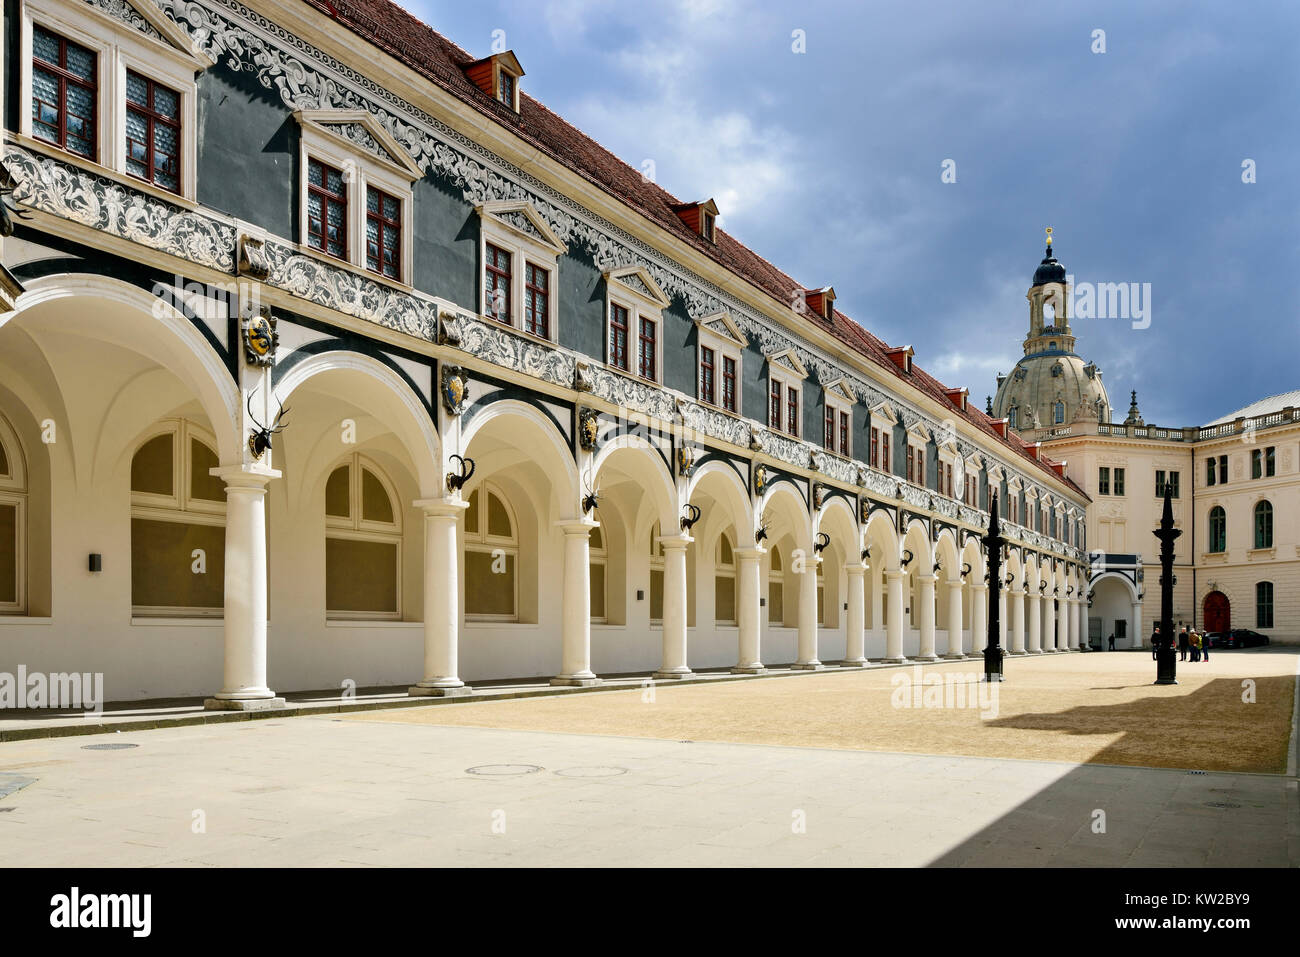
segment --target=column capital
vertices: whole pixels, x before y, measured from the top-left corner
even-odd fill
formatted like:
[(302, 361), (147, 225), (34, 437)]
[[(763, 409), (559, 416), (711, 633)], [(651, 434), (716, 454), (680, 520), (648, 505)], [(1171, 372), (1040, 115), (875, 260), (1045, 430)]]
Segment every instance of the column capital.
[(947, 584), (950, 589), (955, 588), (961, 589), (966, 584), (959, 579), (957, 580), (949, 580), (944, 584)]
[(849, 563), (845, 565), (846, 574), (857, 577), (865, 574), (868, 568), (860, 563)]
[(600, 527), (600, 523), (593, 519), (585, 517), (578, 518), (562, 519), (557, 521), (553, 524), (569, 535), (578, 535), (589, 534), (591, 529)]
[(469, 503), (462, 499), (437, 498), (433, 499), (420, 499), (413, 502), (413, 506), (422, 510), (429, 516), (454, 516), (469, 508)]
[(916, 579), (919, 584), (924, 585), (935, 585), (938, 581), (938, 577), (935, 575), (919, 575)]
[(979, 583), (974, 583), (970, 586), (973, 591), (983, 592), (988, 590), (990, 586), (986, 583), (981, 582)]
[(688, 534), (682, 533), (676, 535), (666, 536), (660, 535), (657, 542), (666, 550), (673, 549), (684, 549), (695, 540)]
[(899, 580), (904, 577), (906, 573), (900, 569), (886, 569), (885, 572), (886, 578), (888, 582), (894, 582)]
[(733, 549), (733, 553), (738, 559), (747, 560), (759, 560), (763, 556), (767, 554), (767, 550), (759, 546), (751, 547), (738, 547)]
[(258, 465), (235, 465), (231, 466), (220, 466), (209, 469), (209, 474), (222, 480), (228, 488), (236, 487), (243, 488), (259, 488), (263, 490), (269, 482), (282, 476), (281, 471)]
[(1023, 589), (1012, 588), (1007, 590), (1007, 593), (1014, 597), (1019, 598), (1026, 596), (1026, 591)]

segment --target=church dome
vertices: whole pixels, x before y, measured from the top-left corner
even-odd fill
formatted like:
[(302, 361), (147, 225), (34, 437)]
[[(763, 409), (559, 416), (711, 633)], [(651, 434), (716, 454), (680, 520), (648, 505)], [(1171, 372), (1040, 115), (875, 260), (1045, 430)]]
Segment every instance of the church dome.
[(1039, 354), (1023, 357), (1008, 376), (1001, 378), (993, 405), (993, 418), (1011, 418), (1010, 426), (1019, 431), (1060, 428), (1077, 421), (1110, 421), (1110, 406), (1101, 371), (1075, 354)]

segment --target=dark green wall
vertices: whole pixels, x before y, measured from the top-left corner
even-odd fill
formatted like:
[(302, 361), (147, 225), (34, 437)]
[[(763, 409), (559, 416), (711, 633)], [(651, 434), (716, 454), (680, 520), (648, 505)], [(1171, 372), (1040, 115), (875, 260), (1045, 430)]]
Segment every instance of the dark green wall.
[(204, 71), (197, 80), (198, 127), (197, 160), (198, 173), (197, 198), (200, 203), (225, 212), (284, 237), (296, 238), (296, 202), (298, 125), (276, 94), (260, 85), (254, 74), (233, 72), (221, 64)]
[[(663, 338), (662, 351), (663, 370), (660, 379), (665, 386), (691, 396), (697, 396), (696, 374), (698, 362), (696, 344), (697, 329), (690, 318), (684, 300), (675, 297), (669, 307), (663, 311), (661, 333)], [(721, 387), (720, 368), (715, 375), (715, 390)]]
[(558, 290), (559, 342), (563, 346), (586, 355), (599, 363), (605, 359), (604, 321), (605, 281), (590, 255), (584, 250), (571, 248), (569, 253), (560, 257), (558, 265)]
[[(411, 284), (420, 291), (447, 299), (472, 312), (479, 308), (477, 278), (480, 274), (479, 249), (480, 222), (477, 213), (462, 198), (461, 191), (444, 178), (429, 175), (413, 185), (412, 209), (413, 225), (412, 239), (414, 260)], [(563, 262), (559, 274), (565, 274)]]

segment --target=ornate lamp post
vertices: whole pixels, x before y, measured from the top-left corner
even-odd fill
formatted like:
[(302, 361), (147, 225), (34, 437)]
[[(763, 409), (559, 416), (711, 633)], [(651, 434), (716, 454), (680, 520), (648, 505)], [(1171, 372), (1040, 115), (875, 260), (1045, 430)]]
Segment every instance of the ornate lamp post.
[(1176, 655), (1172, 621), (1174, 541), (1183, 533), (1174, 527), (1171, 499), (1171, 487), (1166, 485), (1160, 527), (1153, 532), (1160, 541), (1161, 575), (1160, 579), (1161, 597), (1160, 632), (1157, 643), (1157, 676), (1155, 684), (1160, 685), (1176, 684)]
[(997, 496), (995, 492), (990, 499), (990, 517), (988, 533), (982, 539), (987, 550), (989, 567), (989, 606), (986, 619), (988, 630), (986, 646), (984, 650), (985, 682), (1004, 681), (1003, 668), (1003, 651), (999, 644), (1000, 621), (999, 616), (999, 596), (1002, 584), (1001, 568), (1004, 539), (1000, 533)]

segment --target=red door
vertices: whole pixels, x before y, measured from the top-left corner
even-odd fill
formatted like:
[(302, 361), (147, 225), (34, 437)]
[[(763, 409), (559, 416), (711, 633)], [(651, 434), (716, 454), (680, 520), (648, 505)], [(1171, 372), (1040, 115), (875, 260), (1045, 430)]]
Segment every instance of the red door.
[(1203, 608), (1203, 619), (1204, 629), (1208, 632), (1224, 632), (1230, 629), (1230, 604), (1226, 595), (1218, 591), (1213, 591), (1205, 597)]

